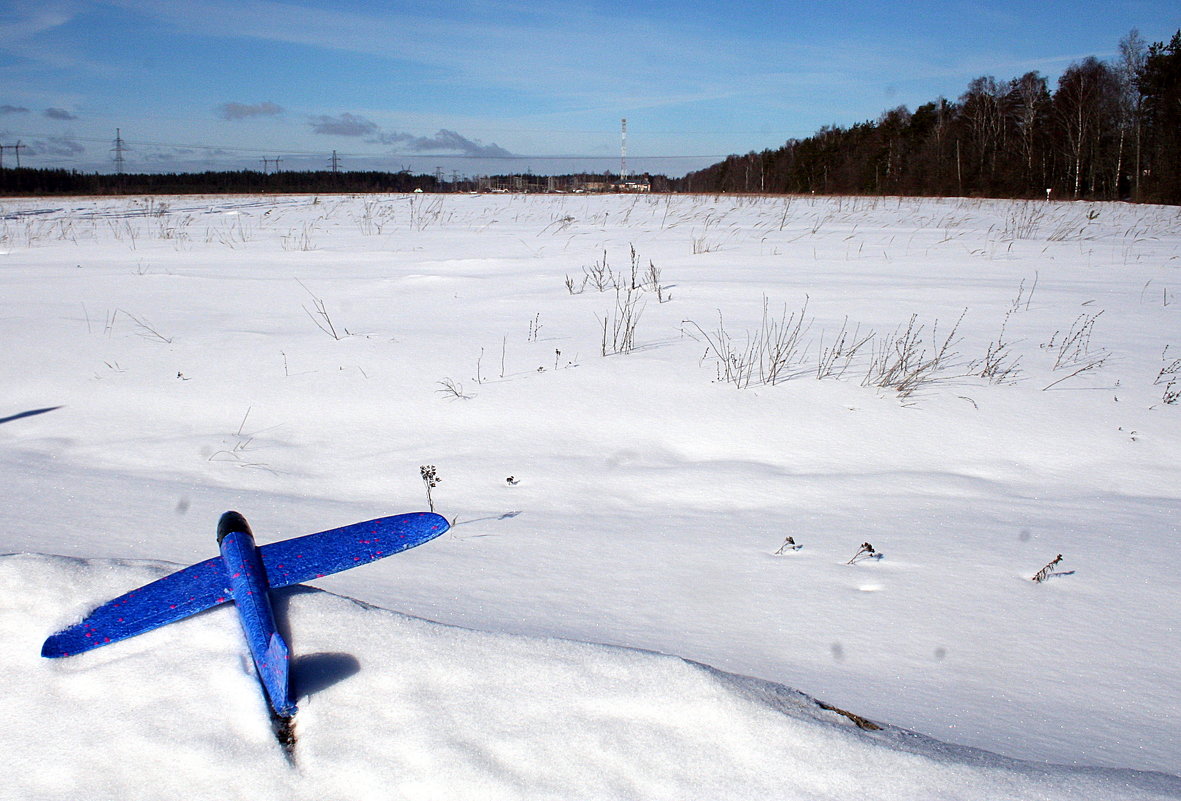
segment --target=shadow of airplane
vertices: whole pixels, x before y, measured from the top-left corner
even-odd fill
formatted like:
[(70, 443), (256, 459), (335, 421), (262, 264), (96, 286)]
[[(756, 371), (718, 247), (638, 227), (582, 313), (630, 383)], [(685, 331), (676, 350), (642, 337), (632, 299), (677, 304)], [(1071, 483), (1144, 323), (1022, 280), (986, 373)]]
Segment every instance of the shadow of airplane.
[(352, 654), (320, 652), (295, 657), (292, 661), (291, 672), (292, 693), (295, 699), (302, 700), (360, 672), (360, 663)]
[(0, 418), (0, 424), (11, 422), (17, 420), (50, 412), (62, 408), (62, 406), (55, 406), (25, 411), (6, 417)]
[[(306, 698), (354, 675), (360, 671), (360, 662), (351, 654), (335, 652), (318, 652), (295, 656), (291, 660), (291, 689), (293, 700), (297, 701)], [(302, 584), (298, 584), (272, 592), (271, 599), (276, 625), (280, 633), (294, 649), (299, 644), (293, 637), (290, 625), (290, 605), (292, 596), (304, 594), (323, 594), (322, 590)]]

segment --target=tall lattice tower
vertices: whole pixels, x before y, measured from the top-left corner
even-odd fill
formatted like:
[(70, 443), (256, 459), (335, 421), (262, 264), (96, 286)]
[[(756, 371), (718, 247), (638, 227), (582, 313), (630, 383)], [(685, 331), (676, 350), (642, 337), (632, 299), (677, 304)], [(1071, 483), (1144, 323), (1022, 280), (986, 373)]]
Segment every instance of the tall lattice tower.
[(121, 137), (121, 131), (118, 127), (116, 130), (116, 136), (112, 150), (114, 154), (114, 162), (116, 174), (124, 174), (124, 153), (126, 149), (124, 141)]
[(626, 182), (627, 174), (627, 164), (626, 160), (627, 146), (626, 142), (627, 132), (627, 119), (622, 117), (621, 124), (621, 152), (620, 175), (620, 181), (621, 185)]

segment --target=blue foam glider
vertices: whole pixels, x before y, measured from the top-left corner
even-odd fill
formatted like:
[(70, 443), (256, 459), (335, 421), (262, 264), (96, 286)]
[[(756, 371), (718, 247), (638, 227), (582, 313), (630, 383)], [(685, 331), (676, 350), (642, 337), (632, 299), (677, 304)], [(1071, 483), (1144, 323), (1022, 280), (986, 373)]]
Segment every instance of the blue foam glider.
[(49, 637), (42, 646), (42, 657), (53, 658), (70, 656), (137, 635), (233, 600), (265, 694), (273, 712), (281, 718), (289, 718), (297, 712), (289, 691), (289, 649), (276, 627), (268, 590), (322, 577), (405, 551), (441, 535), (450, 527), (444, 517), (433, 513), (414, 513), (381, 518), (257, 547), (249, 525), (241, 514), (231, 511), (221, 516), (217, 534), (221, 555), (193, 565), (104, 603), (80, 622)]

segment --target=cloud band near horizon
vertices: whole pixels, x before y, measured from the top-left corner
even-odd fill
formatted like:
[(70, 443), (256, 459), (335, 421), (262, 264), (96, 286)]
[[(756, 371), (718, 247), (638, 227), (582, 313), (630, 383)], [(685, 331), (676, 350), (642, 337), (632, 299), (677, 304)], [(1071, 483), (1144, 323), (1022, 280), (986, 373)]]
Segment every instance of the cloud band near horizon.
[(514, 154), (494, 143), (486, 145), (449, 129), (441, 129), (429, 137), (394, 131), (384, 131), (374, 122), (364, 117), (346, 112), (336, 116), (315, 115), (308, 118), (308, 122), (314, 134), (354, 137), (365, 137), (365, 142), (388, 145), (401, 145), (413, 152), (458, 152), (464, 155), (492, 158), (514, 157)]

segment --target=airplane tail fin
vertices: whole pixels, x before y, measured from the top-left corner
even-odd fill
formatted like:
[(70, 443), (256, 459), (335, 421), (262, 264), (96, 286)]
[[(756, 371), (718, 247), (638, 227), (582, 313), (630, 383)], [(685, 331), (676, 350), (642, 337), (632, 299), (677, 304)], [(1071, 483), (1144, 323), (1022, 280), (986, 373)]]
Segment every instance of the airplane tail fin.
[(289, 695), (289, 649), (282, 637), (276, 632), (272, 632), (262, 664), (255, 664), (271, 702), (271, 706), (279, 717), (292, 717), (297, 710)]

